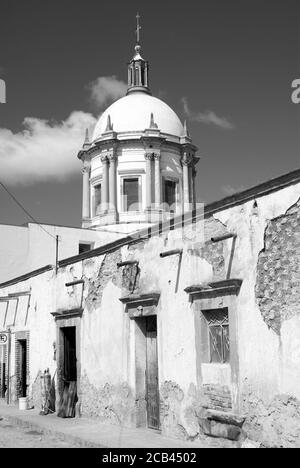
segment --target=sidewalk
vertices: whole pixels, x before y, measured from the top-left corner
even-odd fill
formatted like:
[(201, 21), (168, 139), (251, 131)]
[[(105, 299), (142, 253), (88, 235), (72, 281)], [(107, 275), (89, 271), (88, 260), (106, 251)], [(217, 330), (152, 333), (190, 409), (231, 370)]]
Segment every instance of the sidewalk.
[(39, 416), (39, 410), (34, 409), (25, 411), (20, 411), (17, 406), (10, 406), (0, 403), (0, 417), (6, 418), (10, 423), (22, 427), (43, 432), (44, 434), (54, 436), (63, 441), (80, 445), (81, 447), (104, 448), (194, 448), (220, 448), (233, 447), (234, 445), (228, 441), (210, 438), (204, 441), (190, 442), (165, 437), (161, 436), (159, 432), (141, 428), (128, 428), (104, 424), (94, 419), (82, 418), (65, 419), (59, 418), (55, 415)]

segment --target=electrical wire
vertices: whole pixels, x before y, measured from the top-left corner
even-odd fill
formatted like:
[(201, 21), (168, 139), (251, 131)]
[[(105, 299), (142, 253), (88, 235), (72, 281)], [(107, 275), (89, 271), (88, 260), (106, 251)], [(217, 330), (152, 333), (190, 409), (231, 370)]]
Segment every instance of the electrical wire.
[(57, 238), (51, 234), (36, 220), (18, 200), (8, 189), (0, 180), (0, 185), (7, 193), (13, 200), (21, 209), (32, 221), (36, 224), (47, 234), (55, 240), (57, 240)]

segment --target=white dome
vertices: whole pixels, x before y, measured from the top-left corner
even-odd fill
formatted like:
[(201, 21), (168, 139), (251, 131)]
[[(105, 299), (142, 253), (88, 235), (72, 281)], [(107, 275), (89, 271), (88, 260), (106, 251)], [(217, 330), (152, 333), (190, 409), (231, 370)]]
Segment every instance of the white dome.
[(142, 132), (149, 127), (151, 114), (153, 112), (154, 121), (157, 125), (159, 130), (163, 133), (170, 134), (178, 137), (182, 136), (184, 132), (182, 123), (174, 111), (164, 102), (144, 92), (133, 92), (113, 103), (101, 116), (95, 128), (93, 136), (93, 141), (99, 139), (105, 131), (107, 127), (108, 114), (110, 116), (114, 132)]

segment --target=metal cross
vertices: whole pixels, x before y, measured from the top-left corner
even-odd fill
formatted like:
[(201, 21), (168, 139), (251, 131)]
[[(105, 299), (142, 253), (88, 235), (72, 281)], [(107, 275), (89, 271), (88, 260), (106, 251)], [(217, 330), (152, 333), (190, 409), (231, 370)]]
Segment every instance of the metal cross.
[(140, 16), (138, 12), (136, 16), (137, 22), (136, 34), (137, 44), (139, 44), (140, 40), (140, 30), (142, 29), (139, 22), (140, 18)]

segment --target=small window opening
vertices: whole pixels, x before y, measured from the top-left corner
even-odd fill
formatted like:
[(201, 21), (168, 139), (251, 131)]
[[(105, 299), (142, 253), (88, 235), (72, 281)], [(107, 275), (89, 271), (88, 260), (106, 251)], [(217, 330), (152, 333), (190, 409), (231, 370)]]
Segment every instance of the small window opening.
[(220, 309), (208, 311), (203, 312), (208, 328), (209, 344), (209, 354), (211, 363), (225, 363), (229, 362), (230, 358), (230, 346), (229, 331), (229, 327), (228, 308), (224, 309)]

